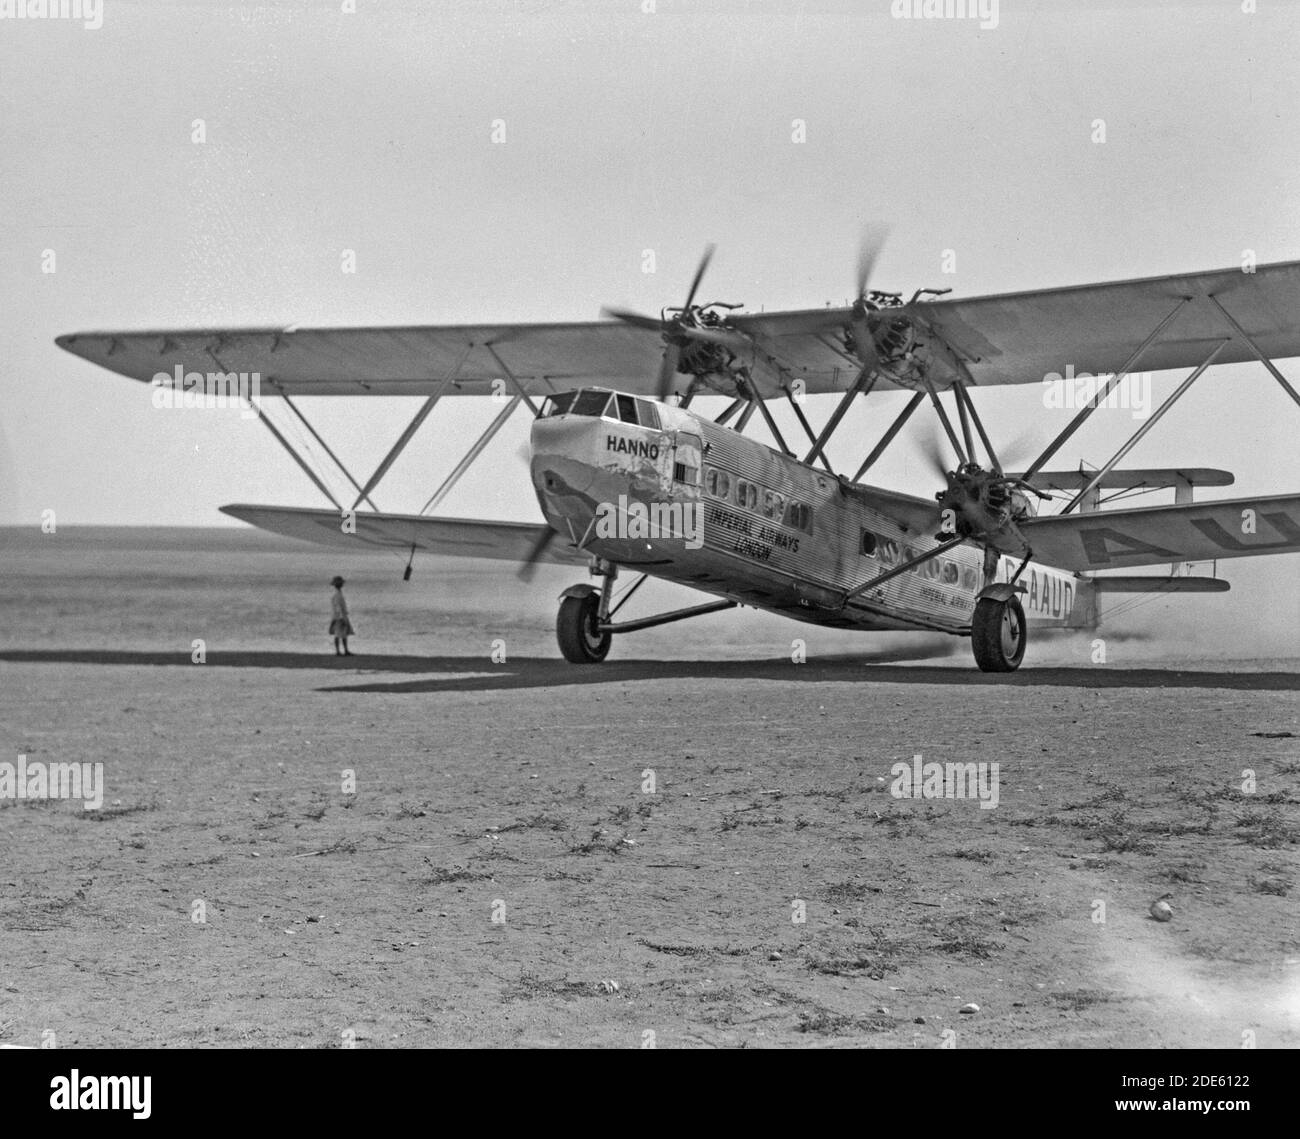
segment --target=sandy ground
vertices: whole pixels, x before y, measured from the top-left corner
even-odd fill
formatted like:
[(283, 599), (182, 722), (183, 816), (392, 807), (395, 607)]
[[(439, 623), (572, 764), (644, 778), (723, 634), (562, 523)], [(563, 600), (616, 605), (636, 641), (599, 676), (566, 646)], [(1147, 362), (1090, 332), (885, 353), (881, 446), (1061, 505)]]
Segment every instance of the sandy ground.
[[(415, 628), (410, 608), (353, 603), (369, 656), (325, 657), (319, 555), (286, 553), (300, 576), (284, 580), (246, 550), (230, 552), (245, 575), (163, 580), (184, 550), (53, 560), (11, 548), (1, 595), (8, 629), (0, 657), (0, 760), (103, 762), (107, 794), (98, 812), (69, 801), (0, 801), (0, 1041), (37, 1045), (51, 1031), (60, 1046), (207, 1045), (294, 1047), (453, 1045), (1026, 1047), (1239, 1046), (1248, 1031), (1262, 1048), (1300, 1045), (1300, 940), (1296, 904), (1300, 746), (1296, 663), (1029, 667), (1009, 678), (982, 677), (963, 657), (891, 664), (898, 641), (810, 642), (809, 663), (796, 665), (778, 645), (799, 627), (758, 628), (756, 652), (700, 623), (690, 660), (672, 639), (628, 640), (598, 669), (564, 665), (541, 616), (555, 595), (545, 580), (539, 610), (509, 618), (511, 575), (488, 575)], [(891, 797), (891, 765), (920, 753), (926, 761), (999, 763), (999, 805)], [(1159, 924), (1147, 908), (1165, 894), (1174, 919)], [(208, 633), (206, 664), (191, 663), (190, 641)], [(294, 649), (290, 629), (305, 613), (312, 621)], [(506, 661), (488, 656), (504, 622)]]

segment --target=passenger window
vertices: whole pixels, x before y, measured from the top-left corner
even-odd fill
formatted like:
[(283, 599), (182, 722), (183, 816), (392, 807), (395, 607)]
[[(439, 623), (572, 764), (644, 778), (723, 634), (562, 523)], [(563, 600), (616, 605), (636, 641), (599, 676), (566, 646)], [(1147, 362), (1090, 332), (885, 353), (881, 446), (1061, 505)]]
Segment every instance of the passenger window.
[(875, 554), (877, 547), (877, 539), (875, 535), (869, 531), (863, 529), (861, 541), (861, 554), (864, 556), (871, 556)]
[(693, 487), (698, 487), (700, 483), (703, 450), (700, 438), (696, 435), (683, 432), (678, 434), (675, 440), (674, 481)]
[(942, 579), (945, 584), (954, 585), (958, 583), (960, 576), (959, 569), (955, 562), (948, 561), (944, 561), (942, 565)]

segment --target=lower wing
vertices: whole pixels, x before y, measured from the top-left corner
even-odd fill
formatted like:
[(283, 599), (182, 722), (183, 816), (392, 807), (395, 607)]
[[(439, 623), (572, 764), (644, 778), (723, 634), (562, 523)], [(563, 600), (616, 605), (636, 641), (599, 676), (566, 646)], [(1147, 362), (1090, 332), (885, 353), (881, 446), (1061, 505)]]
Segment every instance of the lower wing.
[(1300, 495), (1291, 495), (1041, 517), (1023, 521), (1018, 525), (1033, 550), (1035, 560), (1052, 566), (1079, 571), (1158, 565), (1165, 563), (1266, 555), (1300, 551)]
[(222, 512), (265, 530), (295, 538), (338, 547), (362, 545), (408, 552), (414, 550), (440, 555), (483, 558), (523, 562), (533, 560), (586, 566), (589, 557), (566, 541), (557, 540), (541, 548), (541, 540), (552, 530), (544, 524), (536, 524), (362, 512), (348, 516), (348, 529), (344, 528), (345, 518), (334, 510), (236, 504), (221, 507)]

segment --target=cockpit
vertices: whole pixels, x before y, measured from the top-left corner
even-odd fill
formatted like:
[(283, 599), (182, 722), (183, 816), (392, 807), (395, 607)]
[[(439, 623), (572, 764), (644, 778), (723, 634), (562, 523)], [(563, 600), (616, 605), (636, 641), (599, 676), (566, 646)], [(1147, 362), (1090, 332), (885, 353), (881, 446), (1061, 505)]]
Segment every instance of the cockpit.
[(568, 415), (603, 418), (657, 430), (662, 429), (657, 409), (651, 401), (625, 394), (599, 389), (583, 389), (549, 396), (544, 402), (540, 418)]

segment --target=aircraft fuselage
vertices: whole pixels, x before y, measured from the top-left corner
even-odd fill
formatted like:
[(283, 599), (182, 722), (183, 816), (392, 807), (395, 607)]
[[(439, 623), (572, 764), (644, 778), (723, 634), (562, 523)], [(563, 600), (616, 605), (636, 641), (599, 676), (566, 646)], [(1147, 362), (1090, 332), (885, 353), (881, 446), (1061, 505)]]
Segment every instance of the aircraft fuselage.
[[(848, 591), (940, 544), (934, 533), (911, 531), (870, 504), (872, 488), (848, 483), (687, 410), (597, 388), (556, 397), (532, 427), (532, 479), (548, 524), (598, 559), (813, 624), (868, 630), (932, 630), (969, 635), (976, 596), (982, 587), (982, 550), (966, 543), (845, 601)], [(1031, 627), (1082, 627), (1093, 602), (1089, 583), (1070, 572), (1033, 565), (1021, 576), (1021, 602)], [(1002, 556), (995, 580), (1008, 581), (1018, 563)]]

